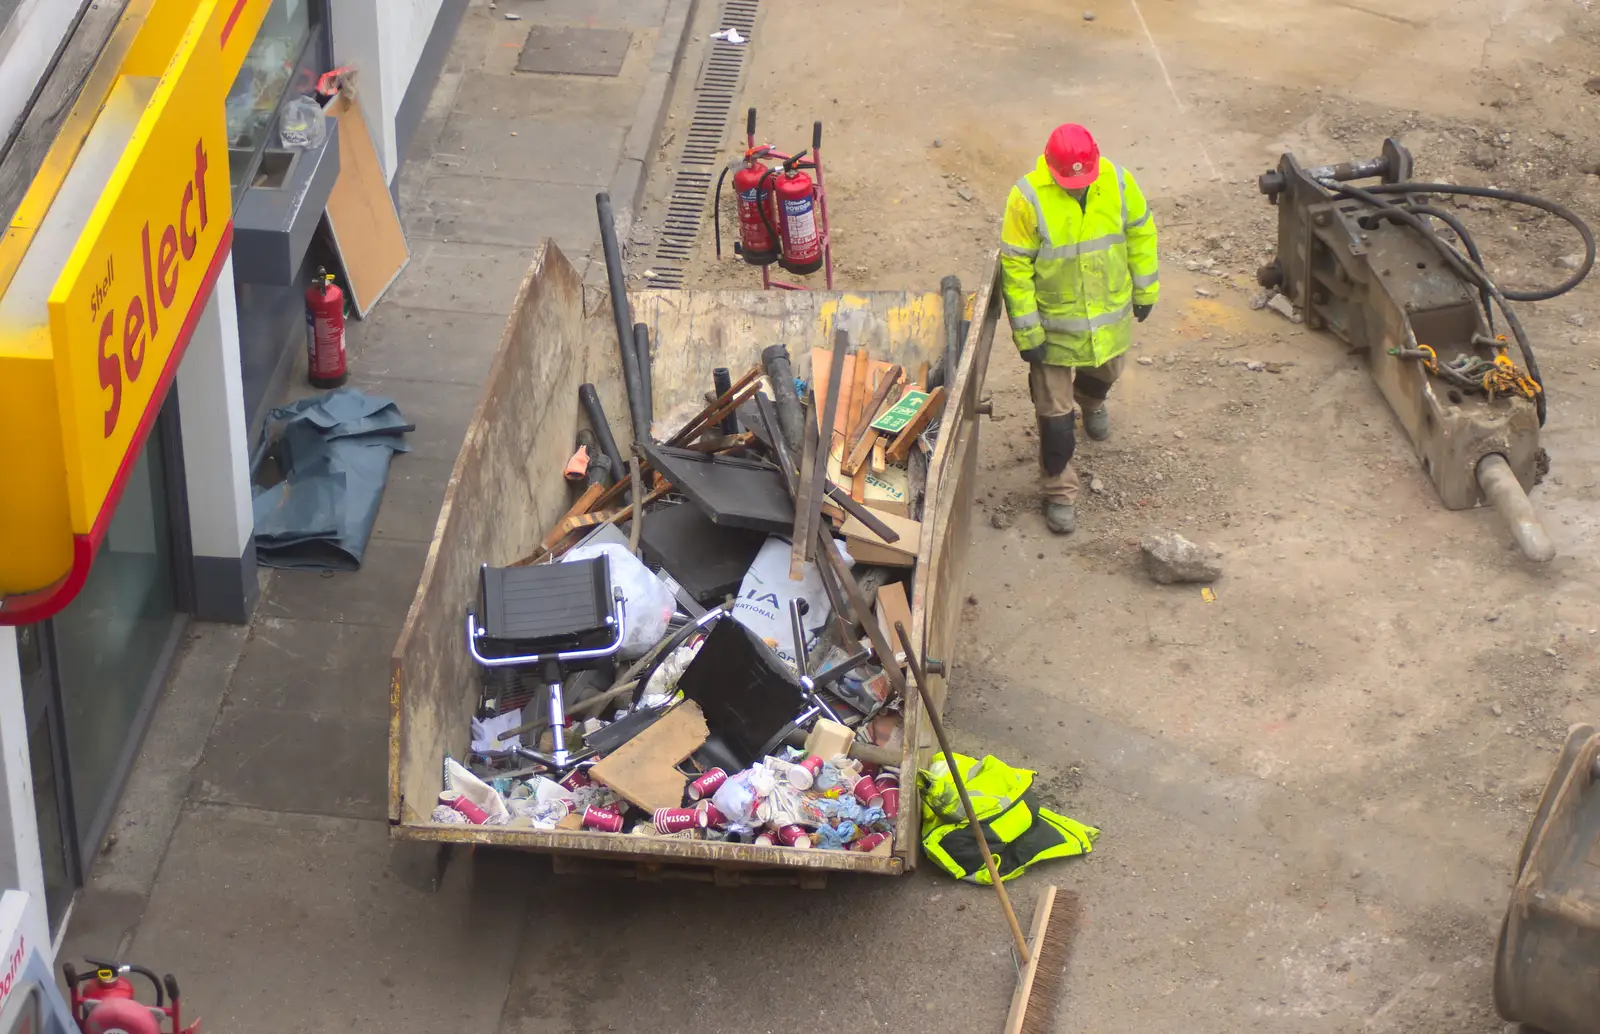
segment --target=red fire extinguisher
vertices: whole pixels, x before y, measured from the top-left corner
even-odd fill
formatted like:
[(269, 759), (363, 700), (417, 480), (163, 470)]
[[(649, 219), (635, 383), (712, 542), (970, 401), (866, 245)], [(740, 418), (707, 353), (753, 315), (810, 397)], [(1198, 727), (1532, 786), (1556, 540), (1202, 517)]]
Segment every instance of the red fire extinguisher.
[(779, 247), (772, 231), (777, 221), (771, 179), (773, 170), (760, 159), (767, 149), (761, 148), (747, 152), (742, 165), (734, 173), (733, 180), (740, 233), (740, 253), (746, 262), (753, 265), (767, 265), (779, 259)]
[(807, 274), (817, 271), (823, 264), (822, 243), (815, 212), (816, 195), (813, 180), (806, 172), (795, 167), (805, 151), (784, 163), (782, 171), (776, 178), (774, 191), (778, 216), (777, 225), (781, 246), (779, 261), (783, 268), (795, 274)]
[(344, 293), (334, 282), (334, 277), (320, 267), (305, 295), (306, 309), (308, 378), (313, 387), (327, 389), (344, 385), (348, 375), (345, 344)]

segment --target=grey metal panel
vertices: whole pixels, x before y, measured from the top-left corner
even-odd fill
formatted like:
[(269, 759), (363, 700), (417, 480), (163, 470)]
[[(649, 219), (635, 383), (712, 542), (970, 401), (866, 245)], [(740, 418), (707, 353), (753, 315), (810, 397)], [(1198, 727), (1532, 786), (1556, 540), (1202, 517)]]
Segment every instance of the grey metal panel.
[(294, 285), (297, 272), (326, 206), (339, 171), (338, 121), (326, 118), (327, 133), (321, 147), (302, 151), (282, 188), (251, 187), (245, 191), (235, 215), (233, 254), (236, 278), (251, 283)]

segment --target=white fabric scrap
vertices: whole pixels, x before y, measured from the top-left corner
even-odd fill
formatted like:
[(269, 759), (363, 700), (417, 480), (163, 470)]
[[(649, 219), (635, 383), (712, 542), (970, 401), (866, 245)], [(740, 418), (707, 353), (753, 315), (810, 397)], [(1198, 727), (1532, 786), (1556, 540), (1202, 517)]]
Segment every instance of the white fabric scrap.
[(473, 752), (488, 756), (507, 753), (520, 747), (520, 733), (501, 738), (501, 734), (522, 724), (520, 709), (512, 709), (492, 718), (471, 720), (471, 748)]
[(722, 40), (734, 45), (742, 44), (748, 41), (748, 38), (741, 35), (735, 27), (729, 27), (729, 28), (710, 34), (710, 38), (717, 40)]

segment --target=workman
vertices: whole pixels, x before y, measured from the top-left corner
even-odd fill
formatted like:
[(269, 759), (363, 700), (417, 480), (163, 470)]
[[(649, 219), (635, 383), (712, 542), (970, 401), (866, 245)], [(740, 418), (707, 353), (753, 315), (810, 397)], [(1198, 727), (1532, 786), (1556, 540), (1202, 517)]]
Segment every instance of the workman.
[(1130, 345), (1133, 320), (1144, 321), (1158, 300), (1159, 287), (1156, 228), (1150, 207), (1131, 174), (1102, 156), (1092, 134), (1080, 124), (1063, 124), (1053, 131), (1034, 170), (1018, 181), (1009, 194), (1001, 234), (1002, 283), (1013, 339), (1029, 369), (1029, 384), (1039, 426), (1042, 492), (1046, 522), (1053, 533), (1068, 534), (1075, 529), (1079, 481), (1070, 463), (1075, 449), (1074, 400), (1083, 411), (1084, 431), (1096, 442), (1109, 436), (1106, 400)]

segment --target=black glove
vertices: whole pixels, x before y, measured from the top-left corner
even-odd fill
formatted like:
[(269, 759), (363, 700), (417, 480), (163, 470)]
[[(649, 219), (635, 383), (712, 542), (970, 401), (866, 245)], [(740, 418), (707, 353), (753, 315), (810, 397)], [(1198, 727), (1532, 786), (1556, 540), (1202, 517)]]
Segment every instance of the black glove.
[(1132, 308), (1137, 321), (1143, 323), (1153, 309), (1153, 304), (1141, 304), (1135, 303)]
[(1030, 365), (1037, 365), (1043, 363), (1045, 356), (1045, 345), (1039, 345), (1032, 348), (1020, 351), (1020, 355), (1023, 360)]

